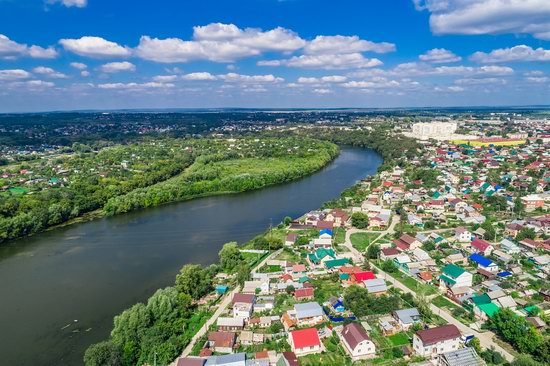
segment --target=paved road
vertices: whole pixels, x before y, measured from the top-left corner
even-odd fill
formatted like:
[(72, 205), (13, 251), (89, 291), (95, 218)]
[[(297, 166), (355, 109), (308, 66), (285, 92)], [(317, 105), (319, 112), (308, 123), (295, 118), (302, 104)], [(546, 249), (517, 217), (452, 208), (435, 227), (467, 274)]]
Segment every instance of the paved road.
[[(238, 285), (237, 287), (227, 294), (225, 296), (212, 316), (195, 335), (179, 357), (185, 357), (189, 355), (192, 349), (196, 342), (204, 336), (210, 327), (210, 326), (214, 324), (220, 316), (226, 310), (228, 306), (231, 302), (233, 295), (239, 292), (240, 288)], [(258, 269), (262, 267), (268, 260), (277, 255), (283, 250), (281, 249), (273, 253), (268, 256), (251, 270), (251, 274), (256, 273)], [(176, 365), (177, 359), (170, 365), (172, 366)]]

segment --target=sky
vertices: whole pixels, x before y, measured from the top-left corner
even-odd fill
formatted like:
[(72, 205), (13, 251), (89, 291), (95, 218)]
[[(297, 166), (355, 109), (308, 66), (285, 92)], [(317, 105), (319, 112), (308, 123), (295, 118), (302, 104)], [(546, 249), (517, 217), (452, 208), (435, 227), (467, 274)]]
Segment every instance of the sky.
[(179, 0), (130, 1), (123, 0), (0, 0), (0, 112), (24, 112), (89, 109), (194, 108), (246, 107), (251, 108), (294, 108), (471, 106), (550, 105), (550, 0)]

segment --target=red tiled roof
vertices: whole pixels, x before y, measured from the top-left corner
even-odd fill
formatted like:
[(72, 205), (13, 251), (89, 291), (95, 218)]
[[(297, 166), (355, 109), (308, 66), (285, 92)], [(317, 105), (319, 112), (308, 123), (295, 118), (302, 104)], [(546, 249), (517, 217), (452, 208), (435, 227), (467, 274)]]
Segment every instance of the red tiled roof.
[(294, 347), (297, 349), (302, 349), (302, 348), (318, 346), (320, 345), (320, 340), (316, 328), (309, 328), (307, 329), (297, 330), (291, 332), (291, 336), (293, 341)]
[(375, 277), (374, 273), (369, 271), (364, 271), (366, 272), (361, 272), (352, 274), (357, 282), (362, 282), (360, 281), (375, 279)]
[(250, 294), (245, 294), (237, 293), (233, 295), (232, 304), (239, 303), (247, 303), (251, 304), (254, 302), (255, 296), (256, 295)]
[(308, 287), (310, 288), (306, 288), (296, 289), (294, 295), (296, 299), (307, 297), (312, 297), (314, 294), (314, 288)]
[(485, 252), (487, 249), (491, 244), (482, 239), (475, 239), (471, 244), (471, 246), (483, 252)]

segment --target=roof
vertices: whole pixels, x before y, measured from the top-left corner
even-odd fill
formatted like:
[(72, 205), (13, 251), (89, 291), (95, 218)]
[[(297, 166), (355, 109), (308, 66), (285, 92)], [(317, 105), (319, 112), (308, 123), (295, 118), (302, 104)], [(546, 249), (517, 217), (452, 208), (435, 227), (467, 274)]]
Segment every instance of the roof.
[(337, 259), (329, 260), (325, 262), (325, 266), (329, 269), (335, 267), (342, 266), (349, 263), (349, 259), (347, 258), (340, 258), (342, 259)]
[(364, 272), (355, 273), (352, 275), (355, 279), (355, 280), (359, 282), (362, 281), (374, 279), (375, 277), (374, 273), (370, 271), (366, 271)]
[(491, 298), (486, 294), (484, 294), (477, 296), (473, 296), (471, 299), (474, 304), (476, 305), (487, 304), (491, 302)]
[(452, 278), (456, 278), (466, 272), (463, 268), (460, 267), (453, 264), (447, 264), (443, 269), (443, 273), (449, 277)]
[(422, 341), (424, 346), (430, 345), (436, 343), (461, 337), (461, 334), (459, 330), (455, 325), (451, 324), (441, 326), (437, 327), (418, 331), (415, 333)]
[(208, 335), (208, 340), (215, 343), (215, 347), (232, 347), (234, 344), (236, 338), (236, 334), (232, 332), (223, 332), (217, 331), (219, 332), (210, 332)]
[(301, 289), (296, 289), (294, 294), (295, 298), (306, 297), (310, 297), (314, 295), (314, 289), (312, 288), (303, 288)]
[(245, 366), (246, 362), (246, 353), (235, 353), (237, 354), (232, 354), (216, 356), (212, 356), (207, 359), (205, 366), (226, 365), (230, 365), (234, 366), (241, 365)]
[(300, 349), (308, 347), (319, 346), (320, 344), (320, 340), (316, 328), (309, 328), (307, 329), (297, 330), (290, 333), (295, 348)]
[(299, 366), (299, 364), (298, 360), (296, 356), (293, 352), (283, 352), (282, 354), (284, 359), (286, 360), (289, 366)]
[(349, 345), (352, 350), (361, 342), (366, 340), (370, 340), (370, 339), (366, 331), (360, 324), (356, 323), (352, 323), (345, 325), (342, 331), (342, 336), (347, 344)]
[(178, 359), (176, 366), (202, 366), (205, 364), (206, 360), (202, 358), (197, 358), (183, 357)]
[(448, 284), (453, 285), (457, 284), (456, 283), (456, 281), (451, 278), (448, 278), (450, 277), (444, 275), (440, 275), (440, 277), (439, 278)]
[(413, 319), (420, 316), (419, 311), (415, 308), (409, 308), (411, 309), (407, 309), (397, 310), (394, 312), (398, 319), (405, 324), (409, 324), (414, 323), (415, 319)]
[(492, 302), (489, 302), (491, 303), (477, 305), (479, 309), (489, 317), (492, 317), (495, 313), (499, 311), (500, 309), (497, 305)]
[(469, 260), (470, 260), (484, 267), (488, 267), (495, 263), (491, 260), (477, 253), (473, 253), (473, 254), (469, 256)]
[(237, 293), (233, 295), (232, 303), (234, 304), (237, 303), (247, 303), (251, 304), (253, 303), (255, 299), (255, 295), (253, 294), (247, 294)]
[(472, 246), (481, 251), (485, 252), (490, 245), (491, 247), (491, 244), (486, 241), (482, 239), (474, 239), (476, 240), (472, 241), (471, 246)]
[(445, 364), (449, 366), (481, 366), (485, 364), (485, 363), (481, 361), (479, 357), (475, 351), (472, 347), (466, 347), (461, 349), (444, 353), (440, 356), (447, 362)]
[(302, 303), (296, 304), (294, 305), (294, 309), (296, 312), (296, 317), (299, 319), (313, 317), (317, 316), (321, 316), (323, 315), (323, 311), (320, 305), (316, 302), (309, 302), (307, 303)]

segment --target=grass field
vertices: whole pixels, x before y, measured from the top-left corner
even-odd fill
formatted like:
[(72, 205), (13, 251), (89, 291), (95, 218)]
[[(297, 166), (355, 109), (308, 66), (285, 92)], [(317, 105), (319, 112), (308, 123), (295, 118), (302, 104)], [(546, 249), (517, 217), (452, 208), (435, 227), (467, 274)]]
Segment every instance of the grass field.
[(397, 279), (407, 287), (415, 292), (422, 292), (426, 295), (431, 295), (437, 293), (437, 289), (433, 286), (421, 283), (413, 278), (399, 271), (392, 273), (388, 273), (393, 277)]
[(380, 237), (380, 233), (355, 233), (350, 236), (350, 238), (351, 242), (353, 246), (353, 247), (362, 252), (369, 246), (371, 242), (375, 240), (379, 235)]

